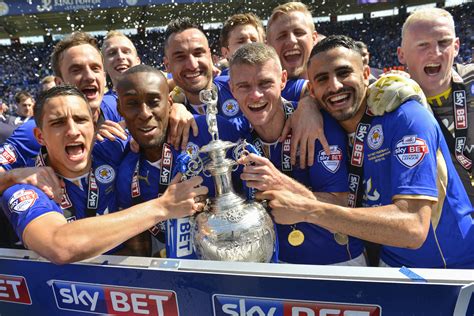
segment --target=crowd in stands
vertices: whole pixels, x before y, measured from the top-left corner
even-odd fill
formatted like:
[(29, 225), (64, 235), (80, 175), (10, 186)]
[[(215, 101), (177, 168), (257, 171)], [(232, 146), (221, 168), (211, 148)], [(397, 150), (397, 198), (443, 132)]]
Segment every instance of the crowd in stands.
[[(10, 112), (14, 112), (14, 94), (21, 90), (26, 90), (36, 96), (40, 90), (40, 82), (43, 77), (52, 74), (49, 62), (49, 57), (56, 42), (36, 44), (16, 44), (9, 46), (0, 46), (0, 99), (10, 107)], [(399, 16), (376, 18), (338, 22), (322, 22), (315, 25), (318, 32), (325, 35), (344, 34), (367, 44), (370, 52), (370, 66), (379, 69), (387, 69), (400, 66), (396, 52), (397, 48), (400, 44), (400, 30), (405, 17)], [(465, 25), (473, 25), (474, 16), (469, 14), (474, 8), (472, 2), (454, 7), (448, 8), (455, 20), (460, 22), (456, 24), (456, 34), (460, 38), (461, 46), (456, 62), (465, 63), (472, 61), (472, 49), (474, 45), (474, 31)], [(163, 33), (159, 31), (150, 31), (143, 36), (131, 34), (130, 38), (137, 48), (138, 54), (144, 63), (159, 68), (163, 68)], [(219, 37), (220, 30), (209, 30), (205, 33), (208, 36), (213, 53), (220, 56)], [(99, 42), (103, 39), (99, 37)]]

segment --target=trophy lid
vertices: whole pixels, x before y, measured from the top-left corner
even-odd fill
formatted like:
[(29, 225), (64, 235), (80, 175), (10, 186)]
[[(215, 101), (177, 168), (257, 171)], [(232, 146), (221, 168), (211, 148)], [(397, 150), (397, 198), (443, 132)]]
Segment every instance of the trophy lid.
[(215, 140), (217, 141), (212, 141), (206, 145), (202, 147), (201, 146), (200, 152), (203, 153), (207, 153), (219, 151), (224, 150), (224, 151), (228, 149), (236, 146), (238, 144), (227, 141)]

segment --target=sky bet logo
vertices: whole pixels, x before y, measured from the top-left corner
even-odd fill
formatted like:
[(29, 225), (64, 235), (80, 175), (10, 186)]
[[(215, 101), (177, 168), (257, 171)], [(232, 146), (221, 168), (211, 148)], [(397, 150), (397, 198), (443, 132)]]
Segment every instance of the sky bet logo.
[(14, 303), (26, 304), (31, 305), (31, 299), (28, 288), (25, 278), (20, 276), (0, 275), (0, 301), (4, 301)]
[(249, 297), (241, 297), (215, 294), (213, 297), (214, 316), (219, 316), (310, 316), (382, 316), (381, 307), (374, 305), (352, 305), (340, 303), (302, 301), (297, 301)]
[(52, 280), (47, 283), (52, 287), (56, 302), (59, 309), (86, 312), (100, 314), (127, 315), (145, 315), (168, 316), (179, 316), (176, 296), (175, 292), (162, 290), (134, 288), (82, 283), (74, 283), (66, 281)]

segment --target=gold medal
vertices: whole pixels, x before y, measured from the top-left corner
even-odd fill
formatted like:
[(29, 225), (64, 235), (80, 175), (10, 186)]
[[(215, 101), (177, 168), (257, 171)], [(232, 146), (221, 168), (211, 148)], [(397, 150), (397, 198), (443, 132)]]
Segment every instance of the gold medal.
[(334, 232), (334, 238), (336, 242), (340, 245), (347, 245), (349, 241), (349, 237), (345, 234), (340, 233), (336, 232), (335, 234)]
[(297, 229), (293, 229), (289, 234), (288, 236), (288, 240), (289, 244), (296, 247), (301, 245), (304, 241), (305, 237), (302, 231), (301, 231)]
[(162, 258), (167, 258), (166, 253), (166, 248), (164, 248), (160, 250), (159, 253), (159, 257)]

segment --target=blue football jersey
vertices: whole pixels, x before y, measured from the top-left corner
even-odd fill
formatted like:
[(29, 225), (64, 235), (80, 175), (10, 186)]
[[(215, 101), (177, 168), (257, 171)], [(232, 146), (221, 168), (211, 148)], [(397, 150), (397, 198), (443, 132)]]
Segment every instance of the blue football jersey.
[(36, 126), (35, 120), (28, 120), (27, 122), (19, 126), (7, 140), (4, 144), (0, 145), (0, 167), (2, 167), (6, 170), (10, 170), (16, 168), (29, 166), (33, 166), (36, 156), (39, 153), (41, 146), (37, 141), (34, 135), (33, 131)]
[(109, 90), (106, 94), (105, 92), (101, 105), (101, 109), (105, 120), (108, 120), (112, 121), (117, 122), (123, 121), (123, 117), (119, 114), (117, 106), (117, 102), (118, 98), (117, 93), (113, 90)]
[[(298, 164), (291, 167), (292, 171), (288, 170), (290, 144), (288, 140), (270, 145), (263, 144), (263, 151), (265, 155), (277, 168), (304, 185), (311, 188), (313, 192), (348, 192), (347, 177), (347, 165), (346, 134), (335, 120), (322, 110), (324, 122), (324, 131), (331, 149), (330, 156), (325, 153), (321, 144), (317, 142), (315, 148), (315, 163), (310, 168), (300, 169)], [(277, 225), (279, 244), (279, 259), (284, 262), (303, 264), (332, 264), (347, 261), (356, 258), (362, 254), (364, 249), (362, 241), (356, 238), (349, 236), (341, 241), (336, 235), (321, 227), (308, 223), (298, 223), (294, 225)], [(304, 242), (298, 246), (291, 245), (288, 237), (293, 230), (300, 230), (304, 235)], [(255, 137), (248, 141), (255, 143)]]
[(115, 184), (119, 163), (124, 154), (125, 142), (121, 141), (106, 141), (96, 143), (93, 149), (91, 171), (86, 175), (77, 179), (69, 179), (63, 178), (65, 185), (63, 198), (60, 205), (53, 201), (39, 189), (32, 185), (18, 184), (7, 189), (2, 197), (2, 207), (18, 236), (21, 240), (24, 229), (28, 224), (36, 218), (50, 212), (57, 212), (63, 214), (69, 222), (89, 216), (95, 216), (117, 211), (117, 193), (115, 189)]
[[(243, 132), (247, 132), (250, 128), (249, 121), (245, 118), (240, 110), (237, 100), (233, 96), (230, 90), (228, 82), (228, 77), (216, 77), (213, 82), (214, 86), (217, 90), (218, 96), (218, 102), (217, 107), (218, 111), (218, 115), (221, 116), (231, 122), (237, 130)], [(198, 115), (206, 115), (206, 109), (205, 105), (191, 105), (186, 99), (186, 106), (189, 111), (193, 114)]]
[[(170, 160), (171, 165), (166, 166), (166, 177), (169, 177), (163, 181), (163, 162), (161, 168), (155, 163), (148, 162), (141, 154), (137, 153), (129, 152), (120, 166), (117, 187), (120, 208), (127, 208), (133, 205), (159, 197), (159, 192), (164, 192), (171, 178), (170, 171), (174, 170), (180, 153), (170, 146), (166, 146), (171, 150), (172, 159)], [(168, 257), (189, 258), (195, 258), (190, 239), (190, 230), (189, 219), (178, 219), (172, 221), (173, 229), (168, 228), (166, 233), (167, 253)], [(196, 116), (196, 122), (198, 125), (200, 133), (197, 137), (190, 135), (186, 150), (191, 157), (196, 157), (199, 153), (199, 149), (211, 141), (211, 136), (207, 129), (206, 116)], [(235, 142), (241, 138), (240, 133), (226, 120), (217, 115), (220, 139)], [(210, 198), (216, 195), (212, 178), (204, 175), (200, 173), (204, 180), (203, 185), (208, 186)], [(169, 248), (170, 239), (176, 241), (176, 246), (171, 249)], [(237, 174), (233, 176), (233, 180), (238, 180), (240, 176)], [(176, 229), (181, 226), (188, 229)], [(205, 159), (204, 155), (199, 155)]]
[(291, 79), (289, 80), (288, 80), (285, 87), (282, 91), (281, 96), (285, 99), (289, 101), (298, 102), (301, 96), (303, 90), (306, 84), (307, 80), (303, 79)]
[(376, 206), (392, 204), (394, 199), (421, 199), (437, 201), (431, 216), (431, 222), (427, 239), (419, 249), (410, 249), (386, 246), (382, 248), (381, 259), (390, 266), (401, 266), (425, 268), (474, 268), (474, 234), (471, 204), (451, 160), (448, 148), (439, 126), (433, 116), (416, 101), (408, 101), (393, 112), (372, 118), (371, 126), (364, 142), (364, 187), (363, 206)]

